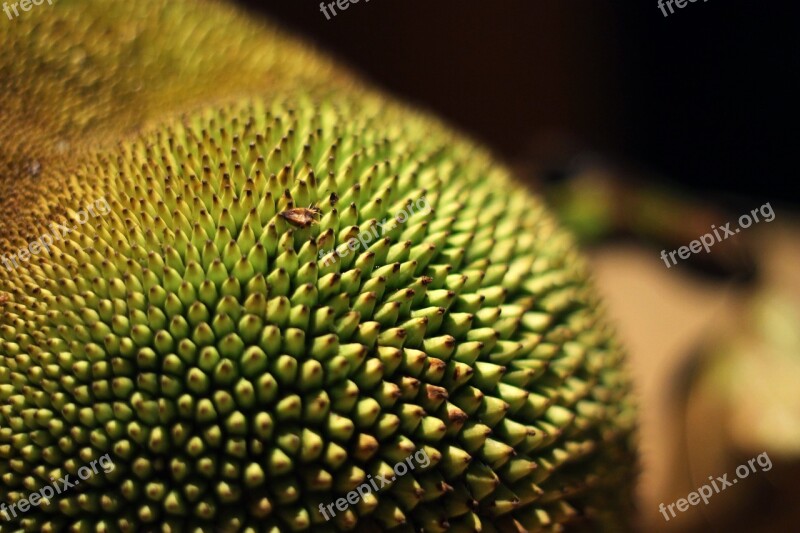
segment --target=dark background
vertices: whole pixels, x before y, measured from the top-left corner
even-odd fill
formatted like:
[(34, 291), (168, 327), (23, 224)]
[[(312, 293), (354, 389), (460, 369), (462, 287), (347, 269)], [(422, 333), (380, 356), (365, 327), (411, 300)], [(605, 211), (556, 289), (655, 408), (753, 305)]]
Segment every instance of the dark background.
[(800, 95), (800, 11), (788, 0), (759, 1), (697, 0), (665, 18), (654, 0), (370, 0), (362, 0), (327, 21), (316, 0), (239, 1), (254, 11), (266, 14), (347, 62), (376, 83), (404, 99), (431, 109), (492, 148), (510, 163), (540, 162), (558, 170), (574, 155), (590, 151), (641, 170), (646, 174), (697, 193), (745, 198), (756, 201), (797, 202), (798, 102)]

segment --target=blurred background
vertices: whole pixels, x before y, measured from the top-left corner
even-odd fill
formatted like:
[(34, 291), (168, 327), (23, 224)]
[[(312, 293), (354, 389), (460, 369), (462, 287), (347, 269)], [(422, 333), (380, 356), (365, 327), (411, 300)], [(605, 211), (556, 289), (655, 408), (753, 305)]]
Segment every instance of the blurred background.
[[(610, 313), (628, 347), (641, 405), (642, 478), (639, 492), (640, 528), (649, 531), (795, 531), (800, 517), (800, 239), (798, 220), (797, 154), (800, 83), (800, 43), (796, 2), (715, 1), (690, 3), (665, 18), (655, 1), (553, 0), (456, 1), (452, 0), (362, 0), (327, 20), (316, 0), (239, 0), (246, 8), (274, 19), (339, 58), (389, 93), (431, 110), (491, 149), (547, 200), (585, 246)], [(668, 270), (659, 252), (674, 250), (718, 227), (768, 203), (775, 211), (775, 221), (760, 223)], [(667, 522), (658, 511), (659, 503), (669, 504), (708, 482), (708, 476), (733, 478), (736, 467), (766, 451), (773, 465)]]

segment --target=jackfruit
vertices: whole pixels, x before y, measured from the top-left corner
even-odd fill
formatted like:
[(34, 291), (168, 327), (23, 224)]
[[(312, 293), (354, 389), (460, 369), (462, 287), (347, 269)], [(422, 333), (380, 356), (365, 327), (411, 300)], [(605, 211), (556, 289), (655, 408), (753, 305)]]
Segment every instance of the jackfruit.
[[(622, 350), (610, 329), (571, 236), (487, 152), (426, 114), (397, 103), (270, 24), (255, 23), (222, 4), (180, 0), (135, 2), (63, 1), (33, 7), (3, 29), (0, 63), (0, 364), (0, 504), (0, 531), (431, 531), (559, 531), (568, 524), (623, 530), (632, 518), (634, 408)], [(29, 496), (70, 475), (73, 485), (32, 505)], [(389, 482), (348, 502), (344, 511), (334, 503), (378, 477)], [(92, 475), (79, 474), (94, 463)]]

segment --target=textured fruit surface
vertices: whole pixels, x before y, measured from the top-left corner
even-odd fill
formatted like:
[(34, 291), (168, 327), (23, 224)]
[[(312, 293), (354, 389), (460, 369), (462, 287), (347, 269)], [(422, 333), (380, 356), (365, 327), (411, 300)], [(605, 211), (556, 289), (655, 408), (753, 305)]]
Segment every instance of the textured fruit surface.
[[(0, 268), (0, 503), (11, 504), (108, 452), (115, 466), (0, 525), (0, 530), (53, 531), (557, 531), (565, 524), (625, 529), (631, 508), (633, 410), (621, 350), (609, 329), (574, 244), (540, 204), (483, 151), (431, 118), (386, 99), (271, 27), (259, 27), (221, 5), (183, 2), (63, 2), (26, 12), (1, 37), (0, 67), (0, 252), (14, 252), (58, 222), (75, 229), (15, 268)], [(326, 520), (319, 510), (375, 476), (393, 477), (392, 467), (422, 449), (431, 463), (407, 473)], [(104, 196), (110, 211), (81, 224), (75, 211)], [(285, 213), (313, 205), (319, 210), (314, 223), (297, 224)], [(402, 211), (410, 217), (379, 226)]]

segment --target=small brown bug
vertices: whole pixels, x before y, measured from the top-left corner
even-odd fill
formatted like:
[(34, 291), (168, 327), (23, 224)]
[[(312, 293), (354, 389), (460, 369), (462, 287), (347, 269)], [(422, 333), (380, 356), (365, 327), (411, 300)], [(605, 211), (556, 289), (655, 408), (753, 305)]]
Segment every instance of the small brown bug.
[(6, 293), (0, 293), (0, 304), (3, 304), (10, 300), (10, 296)]
[(307, 228), (313, 224), (318, 223), (317, 220), (322, 212), (313, 203), (307, 208), (298, 208), (288, 209), (279, 213), (279, 215), (292, 225), (302, 228)]

